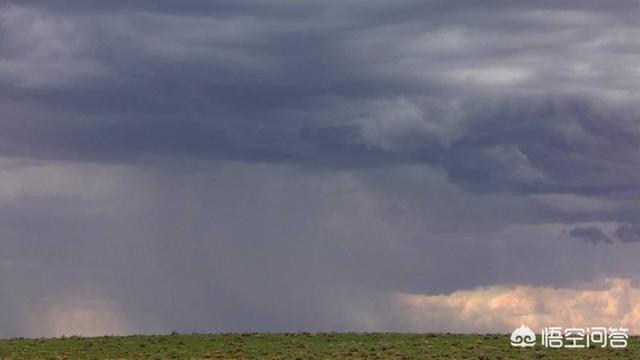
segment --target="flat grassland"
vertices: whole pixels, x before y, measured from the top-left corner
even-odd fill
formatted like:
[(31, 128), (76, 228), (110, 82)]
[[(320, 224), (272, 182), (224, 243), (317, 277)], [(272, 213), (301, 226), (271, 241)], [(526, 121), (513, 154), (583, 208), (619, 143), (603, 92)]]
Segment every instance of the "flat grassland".
[(640, 337), (630, 337), (628, 347), (624, 349), (597, 348), (581, 349), (546, 349), (538, 345), (523, 349), (511, 347), (507, 335), (408, 334), (384, 333), (288, 333), (278, 334), (240, 333), (236, 334), (202, 335), (168, 335), (84, 338), (72, 337), (49, 339), (14, 339), (0, 340), (0, 359), (640, 359)]

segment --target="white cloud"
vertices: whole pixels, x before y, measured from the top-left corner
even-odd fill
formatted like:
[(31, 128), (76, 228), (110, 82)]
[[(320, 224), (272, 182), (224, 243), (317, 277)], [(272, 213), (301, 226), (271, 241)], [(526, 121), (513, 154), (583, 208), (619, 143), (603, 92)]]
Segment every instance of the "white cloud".
[(458, 104), (454, 101), (444, 104), (440, 104), (438, 109), (433, 109), (428, 113), (415, 103), (405, 98), (398, 98), (391, 100), (380, 100), (370, 104), (371, 117), (363, 118), (356, 121), (360, 126), (360, 136), (362, 141), (368, 145), (391, 151), (399, 151), (422, 147), (427, 141), (434, 141), (439, 143), (448, 144), (457, 139), (461, 133), (461, 115)]
[(634, 333), (640, 333), (640, 288), (634, 286), (630, 279), (616, 278), (607, 278), (600, 282), (568, 288), (558, 288), (522, 285), (504, 286), (493, 286), (468, 290), (460, 290), (447, 295), (431, 295), (400, 293), (395, 296), (395, 303), (402, 317), (412, 324), (413, 329), (419, 331), (492, 332), (508, 332), (524, 323), (537, 331), (546, 326), (598, 326), (625, 327)]
[(449, 72), (449, 76), (455, 81), (460, 82), (468, 82), (483, 85), (487, 85), (502, 86), (522, 83), (532, 78), (534, 73), (531, 69), (511, 67), (481, 67), (477, 68), (468, 68), (456, 69)]

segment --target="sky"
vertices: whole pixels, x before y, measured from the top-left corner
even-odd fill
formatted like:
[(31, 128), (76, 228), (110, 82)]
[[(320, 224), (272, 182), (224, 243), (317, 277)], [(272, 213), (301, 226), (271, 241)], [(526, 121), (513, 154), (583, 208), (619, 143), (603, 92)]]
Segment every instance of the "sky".
[(180, 0), (98, 1), (76, 0), (4, 0), (0, 6), (0, 337), (239, 331), (411, 331), (508, 332), (525, 322), (531, 326), (623, 326), (640, 333), (640, 30), (638, 1), (442, 1)]

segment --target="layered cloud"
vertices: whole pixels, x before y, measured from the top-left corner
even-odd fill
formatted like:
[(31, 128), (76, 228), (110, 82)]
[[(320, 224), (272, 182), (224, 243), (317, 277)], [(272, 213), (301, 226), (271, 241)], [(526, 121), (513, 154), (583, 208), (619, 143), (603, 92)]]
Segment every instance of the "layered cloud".
[[(635, 1), (546, 3), (486, 1), (461, 5), (448, 1), (259, 1), (129, 1), (3, 1), (0, 8), (0, 282), (0, 306), (8, 310), (0, 314), (0, 336), (35, 335), (28, 316), (32, 308), (52, 319), (46, 334), (65, 332), (99, 333), (100, 313), (115, 314), (104, 332), (271, 330), (413, 330), (412, 321), (375, 316), (393, 294), (448, 294), (442, 300), (480, 294), (537, 291), (601, 278), (639, 280), (640, 128), (637, 5)], [(457, 319), (458, 330), (509, 327), (516, 315), (501, 322), (497, 311), (489, 324)], [(453, 308), (427, 300), (447, 317)], [(610, 280), (611, 288), (631, 286), (621, 280)], [(494, 284), (522, 284), (514, 289)]]
[[(312, 3), (275, 2), (255, 8), (236, 4), (210, 5), (186, 1), (181, 12), (167, 4), (112, 5), (117, 11), (69, 1), (55, 7), (40, 2), (8, 3), (2, 9), (3, 96), (2, 129), (6, 136), (5, 151), (20, 155), (129, 162), (148, 154), (191, 156), (201, 158), (282, 161), (333, 167), (390, 166), (406, 163), (426, 163), (445, 168), (453, 181), (479, 191), (616, 192), (636, 189), (640, 132), (634, 104), (638, 75), (634, 54), (638, 49), (636, 24), (627, 21), (623, 6), (606, 9), (578, 4), (555, 9), (529, 4), (497, 10), (488, 5), (461, 8), (440, 4), (434, 13), (425, 5), (408, 1), (393, 12), (387, 5), (369, 6), (363, 14), (350, 6), (329, 2), (322, 9)], [(11, 126), (19, 121), (31, 124), (27, 128)]]

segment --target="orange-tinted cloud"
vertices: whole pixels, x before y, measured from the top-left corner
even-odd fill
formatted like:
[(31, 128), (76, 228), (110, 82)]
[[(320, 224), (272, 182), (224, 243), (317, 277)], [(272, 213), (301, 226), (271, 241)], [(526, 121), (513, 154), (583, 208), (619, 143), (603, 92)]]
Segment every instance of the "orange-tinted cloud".
[(128, 334), (132, 332), (129, 324), (118, 305), (111, 300), (89, 299), (76, 299), (66, 298), (60, 301), (50, 299), (30, 308), (30, 316), (27, 323), (28, 331), (31, 336), (53, 337), (78, 335), (87, 336), (120, 335)]
[(640, 333), (640, 288), (634, 287), (630, 279), (608, 278), (596, 284), (571, 288), (558, 288), (516, 285), (512, 286), (494, 286), (475, 289), (457, 291), (448, 295), (396, 294), (395, 299), (400, 309), (401, 317), (411, 324), (412, 329), (419, 331), (486, 332), (508, 332), (522, 324), (526, 324), (536, 331), (546, 326), (579, 326), (586, 327), (590, 326), (623, 327), (629, 328), (631, 333)]

